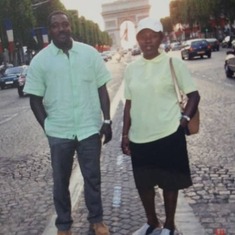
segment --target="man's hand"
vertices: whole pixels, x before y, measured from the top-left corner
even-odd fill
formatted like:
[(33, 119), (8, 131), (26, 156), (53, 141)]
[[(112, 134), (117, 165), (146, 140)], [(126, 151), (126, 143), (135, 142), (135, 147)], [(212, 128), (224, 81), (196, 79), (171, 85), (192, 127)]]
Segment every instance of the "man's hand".
[(109, 142), (112, 138), (112, 131), (111, 124), (102, 123), (104, 124), (102, 126), (100, 132), (101, 140), (104, 136), (104, 140), (103, 144), (105, 144)]

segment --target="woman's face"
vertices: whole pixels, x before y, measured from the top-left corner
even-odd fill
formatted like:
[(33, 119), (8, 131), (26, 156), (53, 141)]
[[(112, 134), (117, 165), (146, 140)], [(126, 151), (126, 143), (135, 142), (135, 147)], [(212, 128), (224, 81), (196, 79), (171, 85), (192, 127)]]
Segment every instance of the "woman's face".
[(152, 59), (159, 55), (158, 49), (162, 41), (163, 37), (163, 36), (162, 32), (156, 32), (150, 29), (142, 29), (137, 35), (137, 40), (140, 47), (143, 53), (144, 58), (147, 59)]

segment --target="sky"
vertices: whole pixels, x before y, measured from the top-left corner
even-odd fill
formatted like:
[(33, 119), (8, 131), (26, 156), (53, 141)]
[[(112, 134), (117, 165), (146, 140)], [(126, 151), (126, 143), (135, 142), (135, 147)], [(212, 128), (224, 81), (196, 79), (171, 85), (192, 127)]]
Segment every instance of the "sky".
[[(94, 22), (98, 23), (99, 26), (102, 31), (105, 29), (104, 26), (104, 22), (101, 13), (102, 9), (101, 7), (102, 3), (112, 2), (118, 0), (60, 0), (68, 10), (73, 9), (74, 9), (78, 10), (79, 14), (79, 16), (84, 16), (87, 20), (91, 20)], [(169, 16), (169, 4), (170, 0), (149, 0), (151, 7), (150, 11), (150, 15), (159, 19), (164, 17)], [(135, 35), (133, 25), (128, 23), (128, 31), (129, 29), (128, 37), (128, 41), (122, 40), (121, 43), (123, 47), (128, 48), (132, 47), (137, 44), (136, 43)], [(125, 25), (121, 25), (120, 32), (120, 38), (122, 38), (123, 33), (125, 29)]]
[[(91, 20), (99, 24), (101, 30), (104, 30), (104, 23), (103, 19), (101, 15), (101, 4), (107, 2), (112, 2), (115, 0), (60, 0), (68, 10), (70, 9), (74, 9), (78, 10), (79, 14), (79, 16), (84, 16), (86, 19)], [(170, 0), (149, 0), (151, 6), (150, 15), (159, 18), (159, 19), (166, 16), (169, 16), (169, 4)]]

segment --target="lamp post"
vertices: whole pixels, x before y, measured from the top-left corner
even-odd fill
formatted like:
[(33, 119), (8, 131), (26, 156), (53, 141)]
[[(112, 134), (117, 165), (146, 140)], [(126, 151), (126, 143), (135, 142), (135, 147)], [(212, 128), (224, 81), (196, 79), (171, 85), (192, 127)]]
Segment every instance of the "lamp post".
[(206, 27), (205, 32), (205, 38), (207, 38), (207, 34), (208, 30)]
[(38, 7), (42, 5), (51, 1), (52, 0), (37, 0), (32, 2), (36, 2), (31, 5), (33, 10), (37, 9)]

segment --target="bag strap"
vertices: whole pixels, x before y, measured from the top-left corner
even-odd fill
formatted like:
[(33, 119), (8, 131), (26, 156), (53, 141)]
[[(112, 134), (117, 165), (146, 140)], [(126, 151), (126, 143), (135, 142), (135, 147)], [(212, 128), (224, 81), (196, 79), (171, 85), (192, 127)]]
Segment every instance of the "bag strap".
[(177, 96), (177, 98), (180, 104), (181, 102), (182, 104), (182, 98), (180, 92), (180, 91), (177, 80), (176, 74), (173, 66), (172, 59), (170, 56), (170, 62), (169, 60), (171, 72), (172, 78), (174, 85)]
[(181, 109), (182, 111), (183, 101), (182, 97), (178, 84), (176, 74), (173, 66), (172, 59), (170, 56), (169, 65), (170, 63), (170, 67), (173, 83), (174, 83), (174, 87), (176, 92), (178, 102)]

